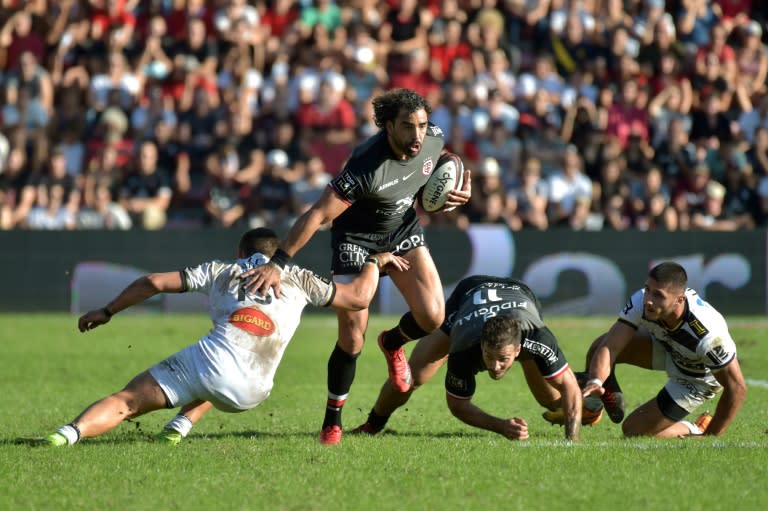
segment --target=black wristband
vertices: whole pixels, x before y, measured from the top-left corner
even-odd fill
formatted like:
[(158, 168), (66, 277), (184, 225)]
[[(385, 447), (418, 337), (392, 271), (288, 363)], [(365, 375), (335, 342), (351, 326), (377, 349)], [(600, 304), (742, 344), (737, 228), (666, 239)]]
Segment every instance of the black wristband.
[(107, 308), (106, 306), (102, 308), (102, 312), (109, 318), (110, 318), (115, 314), (109, 311), (108, 306)]
[(381, 269), (380, 262), (378, 258), (372, 255), (370, 255), (365, 259), (364, 263), (372, 263), (376, 265), (377, 269)]
[(283, 250), (278, 248), (273, 255), (269, 261), (273, 263), (281, 269), (285, 268), (285, 265), (289, 263), (291, 259), (290, 255)]

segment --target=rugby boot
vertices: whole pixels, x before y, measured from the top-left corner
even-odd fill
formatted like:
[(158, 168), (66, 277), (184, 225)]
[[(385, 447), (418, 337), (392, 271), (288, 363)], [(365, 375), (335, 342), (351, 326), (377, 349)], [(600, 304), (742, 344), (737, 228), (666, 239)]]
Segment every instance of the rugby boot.
[(377, 339), (378, 344), (386, 359), (388, 368), (389, 380), (398, 392), (404, 393), (410, 390), (412, 382), (412, 374), (404, 351), (402, 347), (392, 350), (387, 350), (383, 344), (385, 332), (381, 332)]
[(324, 445), (336, 445), (341, 442), (342, 434), (342, 428), (338, 425), (330, 425), (323, 428), (320, 433), (319, 442)]

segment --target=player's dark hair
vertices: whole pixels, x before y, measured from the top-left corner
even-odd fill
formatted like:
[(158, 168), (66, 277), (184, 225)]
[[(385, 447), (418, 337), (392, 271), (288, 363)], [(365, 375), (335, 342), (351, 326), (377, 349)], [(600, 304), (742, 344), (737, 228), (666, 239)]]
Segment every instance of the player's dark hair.
[(687, 274), (684, 268), (680, 265), (674, 262), (669, 261), (667, 262), (662, 262), (651, 269), (648, 275), (651, 278), (655, 280), (665, 287), (670, 287), (676, 290), (684, 291), (687, 286)]
[(499, 350), (511, 344), (516, 347), (520, 346), (522, 333), (521, 332), (521, 324), (519, 320), (510, 316), (495, 316), (486, 321), (481, 332), (481, 342), (484, 347), (494, 350)]
[(399, 114), (401, 110), (409, 114), (424, 109), (429, 115), (432, 110), (426, 99), (414, 91), (409, 89), (399, 88), (388, 91), (373, 99), (372, 103), (374, 111), (374, 121), (376, 126), (383, 129), (388, 121), (393, 121)]
[(271, 229), (262, 227), (249, 230), (242, 235), (238, 247), (238, 252), (240, 257), (247, 257), (258, 252), (270, 257), (274, 254), (279, 244), (279, 239), (276, 233)]

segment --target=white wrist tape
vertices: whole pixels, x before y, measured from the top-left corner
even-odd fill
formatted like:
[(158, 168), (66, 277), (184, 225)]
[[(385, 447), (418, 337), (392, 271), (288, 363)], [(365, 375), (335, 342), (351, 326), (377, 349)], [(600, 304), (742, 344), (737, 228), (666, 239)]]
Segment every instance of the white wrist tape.
[(592, 385), (590, 384), (595, 384), (600, 387), (604, 386), (603, 385), (603, 381), (601, 379), (597, 378), (591, 378), (586, 382), (585, 386)]

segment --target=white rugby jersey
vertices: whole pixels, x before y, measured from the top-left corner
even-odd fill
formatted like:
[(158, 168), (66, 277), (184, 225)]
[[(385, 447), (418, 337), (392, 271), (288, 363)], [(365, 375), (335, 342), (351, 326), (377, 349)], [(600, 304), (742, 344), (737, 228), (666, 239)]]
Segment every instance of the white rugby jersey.
[[(208, 294), (209, 312), (214, 327), (198, 342), (207, 359), (215, 363), (216, 353), (223, 350), (240, 359), (241, 368), (259, 378), (265, 378), (271, 383), (284, 352), (299, 324), (301, 314), (306, 305), (327, 306), (332, 302), (336, 288), (333, 282), (310, 271), (293, 265), (286, 266), (281, 274), (281, 298), (275, 298), (271, 289), (266, 297), (247, 293), (239, 276), (243, 272), (267, 262), (267, 257), (257, 253), (250, 257), (232, 262), (210, 261), (197, 266), (184, 269), (181, 273), (187, 291), (194, 291)], [(247, 356), (239, 349), (231, 349), (233, 345), (247, 350)]]
[(619, 320), (636, 328), (642, 327), (654, 336), (666, 349), (676, 367), (685, 375), (696, 377), (706, 377), (728, 365), (736, 357), (736, 347), (724, 318), (717, 310), (699, 296), (695, 290), (689, 288), (685, 290), (686, 305), (684, 315), (679, 324), (670, 330), (658, 322), (648, 320), (643, 317), (643, 305), (644, 289), (635, 292), (619, 315)]

